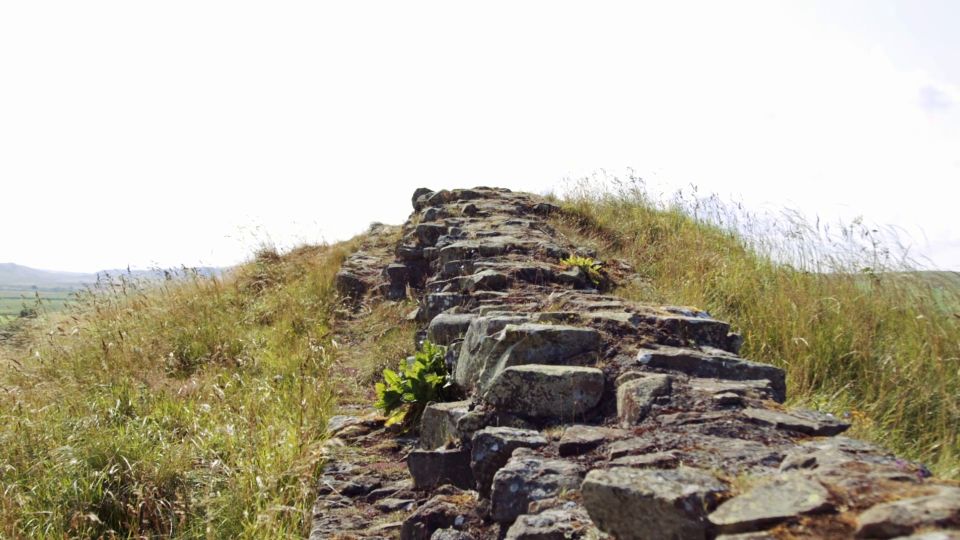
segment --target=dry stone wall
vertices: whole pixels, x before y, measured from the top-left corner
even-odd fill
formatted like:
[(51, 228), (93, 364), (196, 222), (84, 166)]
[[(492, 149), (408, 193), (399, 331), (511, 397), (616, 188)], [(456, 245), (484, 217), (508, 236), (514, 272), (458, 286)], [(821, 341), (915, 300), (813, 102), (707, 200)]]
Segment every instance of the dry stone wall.
[(726, 324), (695, 308), (641, 304), (616, 297), (616, 282), (630, 279), (634, 271), (622, 262), (606, 261), (607, 280), (598, 284), (584, 269), (560, 264), (569, 255), (596, 257), (595, 253), (572, 244), (550, 227), (548, 217), (560, 209), (536, 196), (492, 188), (433, 191), (421, 188), (413, 196), (414, 211), (391, 260), (361, 252), (349, 259), (337, 281), (345, 295), (391, 299), (416, 296), (423, 337), (449, 347), (448, 364), (463, 401), (430, 405), (423, 416), (418, 448), (406, 456), (413, 488), (425, 501), (405, 519), (399, 534), (404, 539), (505, 538), (519, 540), (614, 538), (622, 539), (914, 538), (960, 538), (952, 529), (960, 526), (960, 489), (930, 477), (924, 467), (898, 458), (870, 444), (842, 436), (849, 424), (825, 413), (783, 407), (787, 386), (782, 369), (739, 357), (740, 338)]

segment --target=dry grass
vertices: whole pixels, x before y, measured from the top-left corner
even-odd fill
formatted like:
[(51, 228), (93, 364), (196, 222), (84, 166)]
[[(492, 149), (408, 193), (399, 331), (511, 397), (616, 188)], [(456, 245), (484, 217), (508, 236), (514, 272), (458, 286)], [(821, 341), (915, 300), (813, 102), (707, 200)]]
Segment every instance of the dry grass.
[(875, 440), (905, 455), (925, 462), (942, 476), (960, 477), (960, 317), (960, 288), (954, 274), (915, 274), (908, 259), (882, 241), (876, 231), (856, 223), (825, 236), (823, 228), (792, 215), (784, 221), (757, 220), (715, 199), (677, 198), (666, 204), (649, 197), (642, 183), (633, 179), (606, 190), (587, 183), (572, 190), (563, 201), (567, 216), (557, 224), (580, 242), (595, 244), (603, 256), (627, 259), (642, 277), (617, 291), (636, 300), (698, 306), (735, 325), (746, 337), (743, 356), (785, 368), (793, 403), (828, 410), (855, 420), (855, 434)]
[(306, 534), (325, 422), (331, 403), (332, 356), (331, 317), (337, 307), (332, 278), (355, 242), (328, 247), (305, 247), (284, 255), (266, 249), (226, 278), (209, 278), (187, 272), (156, 286), (119, 276), (105, 280), (81, 295), (76, 304), (42, 331), (34, 330), (26, 347), (5, 353), (0, 386), (0, 537), (60, 538), (71, 537), (288, 538)]

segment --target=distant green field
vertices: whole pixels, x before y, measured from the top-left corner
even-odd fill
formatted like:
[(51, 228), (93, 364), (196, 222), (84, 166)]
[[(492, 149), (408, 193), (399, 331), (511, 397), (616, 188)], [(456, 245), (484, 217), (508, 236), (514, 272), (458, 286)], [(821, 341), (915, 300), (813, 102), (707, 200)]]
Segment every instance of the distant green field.
[(0, 325), (20, 316), (21, 311), (26, 308), (32, 308), (42, 312), (52, 312), (61, 310), (70, 299), (73, 293), (72, 291), (65, 289), (0, 288)]

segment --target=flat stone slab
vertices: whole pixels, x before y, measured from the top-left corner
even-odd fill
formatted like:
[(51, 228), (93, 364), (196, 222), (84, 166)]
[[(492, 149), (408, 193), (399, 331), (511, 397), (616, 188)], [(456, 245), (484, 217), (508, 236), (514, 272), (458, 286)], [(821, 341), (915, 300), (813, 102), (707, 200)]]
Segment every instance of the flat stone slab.
[(877, 505), (864, 512), (858, 517), (856, 534), (857, 538), (890, 538), (909, 535), (923, 528), (929, 528), (960, 525), (960, 488), (948, 486), (936, 486), (930, 495), (903, 499)]
[(604, 376), (601, 370), (594, 368), (567, 366), (539, 365), (512, 366), (504, 370), (493, 380), (488, 389), (483, 395), (483, 400), (489, 403), (499, 410), (519, 415), (537, 418), (553, 418), (567, 420), (575, 420), (598, 404), (603, 394)]
[(830, 436), (837, 435), (845, 431), (850, 427), (849, 423), (843, 422), (830, 415), (813, 411), (795, 410), (784, 412), (767, 409), (749, 408), (743, 410), (742, 414), (749, 420), (760, 425), (768, 425), (780, 430), (791, 431), (813, 436)]
[(785, 476), (756, 487), (745, 493), (723, 503), (709, 516), (709, 521), (718, 527), (722, 533), (741, 533), (762, 530), (795, 517), (808, 514), (826, 511), (832, 508), (829, 492), (818, 482), (795, 475)]
[(559, 454), (563, 457), (584, 454), (607, 442), (619, 440), (628, 436), (628, 432), (623, 430), (599, 426), (579, 425), (567, 426), (560, 439), (558, 447)]
[(610, 461), (610, 465), (616, 467), (646, 468), (667, 469), (673, 468), (680, 464), (680, 458), (673, 452), (667, 452), (656, 452), (638, 455), (628, 455), (617, 458)]
[(689, 468), (667, 470), (655, 469), (639, 469), (618, 467), (605, 470), (593, 470), (588, 474), (581, 487), (584, 503), (592, 520), (600, 530), (613, 535), (619, 540), (652, 540), (668, 538), (689, 539), (706, 539), (709, 529), (706, 514), (727, 490), (727, 486), (705, 471)]
[(657, 349), (643, 349), (639, 351), (636, 358), (639, 364), (653, 368), (678, 371), (697, 377), (723, 379), (740, 381), (764, 379), (770, 381), (774, 399), (779, 402), (784, 402), (786, 394), (785, 374), (783, 370), (774, 366), (753, 362), (713, 348), (708, 352), (688, 348), (662, 347)]

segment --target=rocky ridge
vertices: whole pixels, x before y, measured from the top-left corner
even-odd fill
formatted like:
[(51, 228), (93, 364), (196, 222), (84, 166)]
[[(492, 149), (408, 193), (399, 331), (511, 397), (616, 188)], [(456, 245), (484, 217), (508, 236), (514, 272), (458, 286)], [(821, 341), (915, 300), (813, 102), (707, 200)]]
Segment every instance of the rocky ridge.
[[(606, 261), (607, 275), (600, 281), (583, 268), (560, 263), (569, 256), (596, 257), (596, 253), (573, 245), (550, 226), (549, 218), (561, 209), (536, 196), (490, 188), (414, 192), (412, 214), (395, 249), (362, 250), (347, 259), (336, 281), (341, 294), (355, 302), (417, 298), (420, 307), (412, 315), (422, 326), (420, 337), (448, 346), (448, 366), (464, 400), (427, 406), (417, 440), (396, 439), (388, 445), (398, 460), (405, 456), (409, 480), (393, 466), (374, 470), (334, 460), (323, 474), (311, 538), (504, 539), (528, 540), (593, 539), (960, 538), (960, 488), (932, 478), (923, 466), (900, 459), (870, 444), (842, 436), (849, 424), (820, 411), (785, 409), (786, 385), (783, 370), (739, 357), (740, 338), (726, 324), (695, 308), (639, 304), (615, 296), (616, 282), (631, 279), (634, 271), (622, 262)], [(362, 446), (391, 437), (374, 418), (338, 417), (331, 425), (331, 435)], [(337, 505), (351, 505), (369, 512), (346, 522), (333, 516)], [(397, 519), (372, 526), (377, 512)]]

